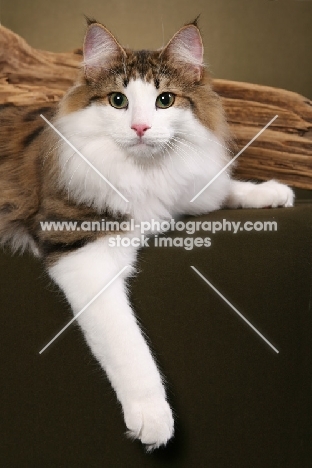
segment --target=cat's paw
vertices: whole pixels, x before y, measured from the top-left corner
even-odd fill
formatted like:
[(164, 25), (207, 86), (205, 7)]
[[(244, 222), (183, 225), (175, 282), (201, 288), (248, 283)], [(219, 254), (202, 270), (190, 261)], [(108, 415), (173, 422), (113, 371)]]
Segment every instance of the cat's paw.
[(149, 452), (161, 446), (166, 444), (173, 435), (174, 429), (174, 423), (171, 409), (164, 397), (152, 397), (140, 400), (128, 405), (124, 412), (125, 422), (128, 429), (127, 435), (131, 438), (138, 439), (144, 444)]
[(287, 186), (283, 184), (277, 182), (273, 180), (272, 180), (256, 185), (249, 192), (245, 202), (244, 207), (252, 208), (279, 207), (292, 207), (294, 200), (294, 195), (292, 190)]

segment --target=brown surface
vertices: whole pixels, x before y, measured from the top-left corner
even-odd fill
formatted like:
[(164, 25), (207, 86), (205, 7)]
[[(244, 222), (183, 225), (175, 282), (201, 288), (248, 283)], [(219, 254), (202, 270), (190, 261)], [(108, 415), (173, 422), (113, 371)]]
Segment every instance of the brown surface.
[[(0, 466), (6, 468), (230, 468), (311, 468), (311, 452), (311, 385), (312, 373), (311, 306), (312, 202), (287, 209), (255, 210), (222, 210), (197, 219), (203, 221), (278, 221), (277, 232), (222, 232), (213, 235), (211, 248), (194, 248), (191, 252), (180, 248), (156, 248), (152, 245), (141, 252), (137, 276), (131, 285), (133, 305), (166, 379), (170, 400), (176, 416), (176, 435), (168, 447), (147, 455), (140, 443), (127, 440), (121, 411), (108, 381), (87, 347), (80, 329), (73, 324), (40, 356), (39, 351), (72, 317), (69, 307), (51, 284), (36, 260), (32, 258), (0, 254), (1, 281), (0, 286), (1, 312), (0, 342), (2, 387), (0, 392), (1, 426)], [(229, 307), (189, 266), (193, 265), (279, 350), (278, 355), (233, 312)], [(180, 232), (170, 235), (193, 237)], [(207, 236), (206, 232), (197, 232), (194, 236)]]

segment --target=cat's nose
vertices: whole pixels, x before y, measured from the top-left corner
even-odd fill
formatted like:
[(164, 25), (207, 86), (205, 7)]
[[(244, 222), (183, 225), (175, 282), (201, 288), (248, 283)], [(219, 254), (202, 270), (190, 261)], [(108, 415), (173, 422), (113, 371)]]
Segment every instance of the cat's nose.
[(151, 128), (146, 124), (133, 124), (131, 127), (131, 129), (135, 130), (138, 136), (141, 137), (142, 137), (147, 130)]

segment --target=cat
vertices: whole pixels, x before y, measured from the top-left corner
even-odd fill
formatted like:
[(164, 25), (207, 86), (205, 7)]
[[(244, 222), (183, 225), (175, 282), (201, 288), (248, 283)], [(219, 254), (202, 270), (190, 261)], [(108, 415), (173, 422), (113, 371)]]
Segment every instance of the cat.
[[(96, 220), (127, 221), (134, 219), (136, 224), (148, 220), (167, 220), (185, 214), (198, 215), (222, 208), (292, 206), (294, 197), (290, 188), (273, 180), (259, 184), (232, 180), (230, 166), (220, 173), (231, 159), (232, 141), (219, 96), (213, 90), (210, 76), (203, 63), (203, 44), (197, 21), (187, 24), (177, 31), (165, 47), (155, 51), (125, 49), (103, 24), (89, 19), (83, 47), (83, 61), (75, 83), (63, 97), (53, 117), (42, 109), (42, 113), (54, 126), (94, 167), (89, 166), (65, 140), (31, 110), (21, 117), (17, 110), (9, 110), (2, 120), (11, 131), (1, 143), (0, 166), (0, 235), (2, 244), (10, 244), (13, 249), (29, 249), (42, 259), (51, 277), (64, 292), (76, 316), (98, 293), (99, 295), (77, 319), (92, 352), (106, 373), (121, 405), (128, 433), (133, 439), (139, 439), (150, 451), (166, 444), (174, 434), (174, 422), (162, 378), (128, 301), (127, 280), (134, 273), (138, 247), (110, 247), (109, 241), (112, 235), (135, 236), (136, 232), (109, 232), (74, 230), (70, 231), (44, 230), (41, 223), (48, 221), (92, 221)], [(189, 201), (218, 174), (220, 175), (193, 201)], [(99, 294), (108, 283), (107, 289)]]

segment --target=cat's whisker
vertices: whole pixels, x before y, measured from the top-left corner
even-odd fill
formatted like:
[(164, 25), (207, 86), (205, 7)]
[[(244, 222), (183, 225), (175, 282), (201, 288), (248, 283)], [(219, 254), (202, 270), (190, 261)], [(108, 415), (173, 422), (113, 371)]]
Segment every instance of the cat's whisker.
[[(187, 158), (184, 158), (178, 150), (171, 146), (171, 151), (173, 151), (185, 164), (190, 174), (192, 174), (193, 183), (195, 184), (195, 177), (193, 173), (192, 169), (189, 165), (187, 161)], [(180, 151), (180, 148), (179, 149)]]
[(194, 161), (196, 159), (195, 155), (200, 159), (203, 164), (207, 159), (213, 162), (215, 160), (214, 159), (209, 152), (203, 150), (196, 145), (185, 141), (185, 140), (178, 137), (173, 137), (173, 140), (189, 148), (191, 152), (190, 154), (187, 153), (189, 157), (192, 157)]
[[(204, 138), (208, 141), (210, 141), (223, 148), (227, 151), (233, 154), (234, 156), (234, 152), (229, 148), (221, 143), (216, 139)], [(178, 134), (189, 136), (199, 137), (198, 136), (198, 135), (191, 132), (187, 132), (187, 131), (184, 132), (180, 130), (176, 130), (175, 133)]]
[[(189, 156), (190, 156), (194, 159), (193, 155), (194, 151), (195, 153), (197, 157), (198, 155), (202, 162), (206, 159), (207, 159), (207, 157), (206, 153), (195, 145), (192, 145), (185, 141), (185, 140), (175, 136), (172, 139), (172, 141), (174, 141), (187, 147), (191, 152), (187, 154), (185, 150), (185, 154)], [(208, 153), (208, 158), (210, 157)]]
[[(188, 167), (189, 171), (192, 175), (194, 187), (195, 187), (195, 175), (193, 173), (192, 167), (190, 167), (186, 161), (187, 161), (190, 155), (188, 155), (190, 154), (185, 152), (187, 151), (182, 150), (179, 146), (172, 142), (173, 145), (178, 148), (178, 151), (182, 151), (186, 156), (186, 158), (183, 158), (185, 161), (186, 166)], [(192, 157), (193, 161), (195, 161), (195, 158)], [(193, 156), (192, 154), (191, 156)]]
[[(232, 152), (229, 148), (221, 143), (220, 142), (217, 138), (215, 139), (213, 139), (205, 137), (206, 140), (209, 141), (213, 142), (219, 146), (223, 147), (225, 149), (230, 152)], [(176, 130), (177, 135), (178, 134), (181, 134), (189, 136), (194, 136), (192, 137), (198, 138), (198, 134), (191, 132), (179, 130)]]
[[(170, 139), (170, 144), (173, 151), (175, 151), (178, 155), (179, 153), (181, 157), (184, 161), (187, 167), (189, 168), (188, 159), (189, 154), (186, 153), (180, 146), (175, 143), (174, 142), (173, 138), (171, 141)], [(185, 156), (184, 158), (182, 155), (183, 153)]]
[(172, 170), (174, 171), (175, 168), (172, 156), (170, 152), (167, 147), (167, 143), (164, 143), (161, 148), (162, 153), (163, 157), (164, 160), (166, 156), (165, 152), (165, 150), (168, 155), (171, 162)]
[(186, 147), (190, 149), (190, 153), (187, 153), (189, 158), (190, 157), (191, 157), (193, 161), (197, 163), (198, 166), (204, 166), (208, 159), (212, 164), (213, 163), (215, 162), (215, 158), (213, 154), (209, 154), (211, 153), (209, 151), (205, 151), (197, 147), (197, 145), (187, 144), (186, 145), (184, 140), (180, 141), (179, 139), (175, 139), (175, 141), (179, 142), (181, 145), (185, 144)]
[[(54, 151), (58, 149), (64, 144), (64, 140), (61, 138), (59, 138), (57, 142), (53, 145), (50, 147), (49, 151), (46, 152), (43, 158), (42, 165), (43, 167), (47, 159)], [(71, 138), (74, 136), (79, 135), (80, 138), (89, 139), (90, 139), (90, 136), (88, 135), (85, 136), (79, 132), (73, 132), (68, 135), (67, 138)]]
[[(188, 162), (186, 158), (182, 156), (181, 151), (177, 151), (181, 149), (179, 148), (177, 149), (176, 145), (172, 142), (168, 142), (168, 145), (171, 150), (184, 162), (190, 173), (192, 173), (191, 167), (190, 167)], [(194, 174), (193, 177), (194, 179)]]
[(183, 139), (179, 139), (179, 137), (173, 137), (177, 140), (175, 141), (181, 141), (181, 143), (184, 143), (189, 145), (193, 152), (195, 151), (199, 157), (201, 157), (200, 155), (204, 156), (201, 158), (203, 162), (208, 159), (213, 162), (214, 160), (215, 162), (215, 156), (212, 156), (208, 151), (204, 151), (204, 150), (200, 148), (195, 144), (185, 140), (183, 137)]

